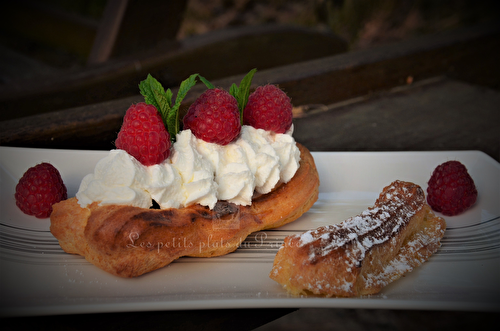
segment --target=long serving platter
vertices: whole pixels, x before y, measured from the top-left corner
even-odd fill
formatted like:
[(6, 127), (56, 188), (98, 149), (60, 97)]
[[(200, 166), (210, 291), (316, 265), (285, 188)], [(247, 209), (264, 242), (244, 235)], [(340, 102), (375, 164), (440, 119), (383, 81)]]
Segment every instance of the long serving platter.
[[(500, 311), (500, 164), (482, 152), (474, 151), (414, 152), (313, 152), (321, 180), (319, 199), (311, 209), (297, 221), (277, 229), (258, 232), (249, 236), (235, 252), (218, 258), (182, 258), (164, 268), (133, 279), (119, 278), (102, 271), (81, 257), (65, 253), (49, 231), (50, 221), (25, 215), (15, 205), (14, 194), (16, 182), (28, 168), (43, 161), (52, 163), (60, 171), (70, 196), (74, 196), (81, 180), (107, 152), (0, 147), (0, 304), (2, 316), (19, 316), (82, 313), (193, 309), (313, 307), (444, 310)], [(287, 294), (280, 285), (269, 278), (275, 254), (286, 236), (328, 224), (338, 223), (361, 212), (373, 204), (382, 188), (397, 179), (414, 182), (425, 190), (432, 171), (439, 164), (451, 159), (458, 160), (466, 165), (477, 186), (479, 194), (477, 204), (460, 216), (445, 217), (447, 228), (441, 247), (425, 264), (385, 288), (377, 295), (355, 298), (294, 297)], [(151, 243), (160, 249), (169, 245), (190, 244), (179, 241), (175, 243)], [(221, 243), (209, 242), (203, 244), (216, 245)]]

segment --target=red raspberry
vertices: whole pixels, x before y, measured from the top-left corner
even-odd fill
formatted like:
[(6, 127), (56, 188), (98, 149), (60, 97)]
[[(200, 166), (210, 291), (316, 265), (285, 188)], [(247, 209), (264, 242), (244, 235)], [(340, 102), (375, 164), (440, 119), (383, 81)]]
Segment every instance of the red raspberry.
[(259, 86), (249, 97), (248, 102), (244, 110), (243, 121), (244, 125), (249, 125), (255, 128), (273, 131), (276, 133), (285, 133), (291, 126), (293, 117), (291, 99), (280, 89), (274, 85), (266, 85), (264, 86)]
[(189, 108), (187, 113), (183, 119), (183, 129), (190, 129), (196, 137), (205, 141), (222, 145), (226, 145), (234, 140), (239, 134), (241, 130), (240, 116), (238, 107), (237, 100), (226, 91), (218, 88), (209, 89), (202, 93)]
[(15, 198), (17, 206), (25, 213), (40, 218), (45, 218), (49, 217), (52, 211), (52, 205), (63, 200), (67, 199), (67, 190), (63, 182), (59, 172), (55, 167), (48, 163), (42, 163), (28, 169), (21, 178), (16, 186)]
[(166, 129), (160, 114), (154, 106), (143, 103), (138, 103), (129, 107), (124, 117), (123, 123), (115, 143), (116, 147), (126, 151), (144, 165), (148, 166), (160, 163), (169, 157), (171, 144), (170, 140), (170, 136)]
[(453, 216), (461, 213), (470, 208), (476, 201), (478, 193), (474, 183), (465, 166), (461, 163), (457, 161), (448, 161), (438, 166), (434, 171), (428, 183), (427, 194), (428, 192), (427, 200), (430, 206), (436, 211), (448, 216)]

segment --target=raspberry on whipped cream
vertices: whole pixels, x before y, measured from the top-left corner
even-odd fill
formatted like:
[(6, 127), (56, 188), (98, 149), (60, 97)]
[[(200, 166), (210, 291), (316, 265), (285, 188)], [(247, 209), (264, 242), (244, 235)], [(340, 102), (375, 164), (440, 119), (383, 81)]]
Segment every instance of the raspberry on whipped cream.
[(113, 150), (96, 165), (94, 172), (84, 178), (76, 195), (82, 208), (93, 202), (104, 204), (125, 204), (145, 208), (151, 208), (153, 199), (163, 208), (179, 208), (195, 204), (207, 206), (212, 210), (218, 200), (224, 200), (240, 205), (250, 205), (254, 191), (263, 194), (268, 193), (280, 182), (286, 183), (293, 177), (299, 166), (300, 153), (292, 136), (293, 126), (285, 134), (278, 134), (249, 126), (242, 126), (242, 131), (238, 139), (227, 145), (222, 145), (206, 142), (195, 137), (189, 129), (178, 132), (171, 156), (161, 163), (151, 166), (144, 166), (123, 150)]

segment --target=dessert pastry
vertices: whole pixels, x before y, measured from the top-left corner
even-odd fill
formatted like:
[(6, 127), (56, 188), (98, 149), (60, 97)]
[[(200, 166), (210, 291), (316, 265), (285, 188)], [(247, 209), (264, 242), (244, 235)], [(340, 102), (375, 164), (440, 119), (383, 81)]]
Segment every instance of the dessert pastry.
[[(255, 68), (245, 76), (239, 86), (233, 84), (229, 92), (214, 86), (200, 75), (194, 74), (181, 83), (174, 104), (170, 89), (164, 90), (160, 83), (150, 76), (139, 85), (146, 102), (131, 105), (127, 111), (115, 144), (117, 148), (96, 164), (94, 172), (84, 177), (74, 198), (55, 204), (51, 216), (51, 231), (66, 252), (82, 255), (93, 264), (117, 276), (134, 277), (162, 267), (182, 256), (211, 257), (233, 252), (247, 236), (253, 232), (280, 226), (295, 220), (311, 207), (317, 199), (319, 182), (317, 170), (310, 152), (292, 139), (293, 127), (291, 120), (283, 124), (281, 118), (292, 118), (292, 105), (287, 95), (276, 87), (268, 88), (257, 96), (249, 95), (250, 84)], [(179, 112), (180, 102), (197, 78), (201, 79), (208, 87), (190, 106), (183, 120), (183, 129), (180, 130)], [(252, 125), (244, 125), (242, 118), (247, 102), (254, 109)], [(270, 98), (280, 100), (272, 105), (262, 101)]]
[(424, 192), (419, 186), (409, 182), (395, 181), (383, 189), (374, 206), (360, 214), (339, 224), (321, 227), (301, 234), (287, 237), (277, 254), (270, 276), (274, 280), (283, 285), (286, 290), (295, 295), (306, 294), (346, 297), (374, 294), (378, 292), (385, 286), (426, 261), (440, 246), (440, 241), (444, 234), (446, 226), (444, 219), (434, 215), (430, 207), (426, 203)]
[(67, 252), (84, 256), (88, 261), (108, 272), (121, 277), (135, 277), (165, 266), (181, 256), (206, 257), (219, 256), (234, 251), (247, 236), (253, 232), (280, 226), (293, 221), (299, 217), (312, 206), (318, 197), (319, 177), (311, 154), (304, 146), (296, 144), (300, 151), (300, 166), (290, 181), (279, 184), (269, 193), (255, 196), (250, 205), (238, 205), (224, 201), (218, 201), (213, 208), (196, 204), (180, 208), (150, 209), (126, 205), (100, 205), (94, 202), (82, 208), (75, 197), (55, 204), (51, 216), (51, 232), (59, 241), (61, 247)]

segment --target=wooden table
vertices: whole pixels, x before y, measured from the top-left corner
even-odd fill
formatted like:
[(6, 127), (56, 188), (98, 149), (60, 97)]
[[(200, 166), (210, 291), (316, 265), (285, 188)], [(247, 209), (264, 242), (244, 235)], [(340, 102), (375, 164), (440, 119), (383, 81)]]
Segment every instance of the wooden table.
[[(357, 52), (352, 52), (260, 71), (254, 77), (254, 85), (277, 83), (292, 97), (295, 108), (295, 139), (314, 151), (384, 151), (481, 150), (500, 162), (500, 86), (498, 58), (500, 47), (500, 29), (498, 25), (477, 27)], [(138, 95), (107, 102), (0, 122), (0, 144), (6, 146), (22, 146), (51, 148), (110, 149), (119, 129), (124, 112), (130, 103), (141, 101)], [(325, 310), (265, 309), (148, 312), (37, 317), (5, 320), (12, 329), (25, 325), (49, 326), (77, 329), (122, 327), (126, 329), (190, 329), (249, 330), (288, 314), (293, 317), (302, 312), (324, 316)], [(389, 318), (397, 314), (400, 325), (405, 319), (426, 318), (421, 324), (436, 329), (445, 321), (448, 328), (470, 325), (481, 326), (492, 321), (495, 316), (493, 312), (430, 312), (397, 310), (373, 311), (344, 309), (330, 311), (338, 323), (356, 323), (360, 328), (369, 324), (359, 324), (356, 320), (363, 312)], [(183, 110), (201, 93), (203, 87), (197, 85), (187, 97)], [(240, 80), (242, 75), (217, 80), (215, 84), (227, 88), (230, 83)]]

